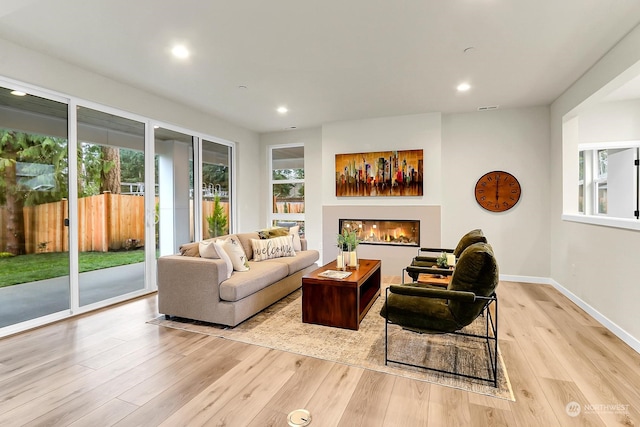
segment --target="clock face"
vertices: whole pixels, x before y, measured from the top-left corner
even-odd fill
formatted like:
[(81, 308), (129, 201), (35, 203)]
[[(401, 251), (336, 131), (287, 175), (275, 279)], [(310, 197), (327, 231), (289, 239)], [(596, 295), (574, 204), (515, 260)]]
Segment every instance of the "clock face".
[(493, 171), (487, 173), (478, 179), (475, 188), (475, 195), (477, 203), (483, 208), (489, 211), (496, 212), (502, 212), (511, 209), (518, 201), (521, 195), (521, 188), (519, 182), (514, 176), (507, 172), (501, 171)]

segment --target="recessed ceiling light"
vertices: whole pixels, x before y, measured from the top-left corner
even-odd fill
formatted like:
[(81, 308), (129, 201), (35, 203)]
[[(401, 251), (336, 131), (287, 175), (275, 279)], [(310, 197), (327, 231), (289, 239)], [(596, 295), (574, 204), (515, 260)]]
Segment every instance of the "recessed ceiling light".
[(277, 108), (277, 112), (281, 114), (286, 114), (288, 112), (288, 108), (284, 106), (281, 106)]
[(26, 96), (26, 93), (16, 90), (14, 90), (10, 92), (12, 95), (19, 96)]
[(458, 91), (463, 92), (467, 91), (472, 87), (467, 83), (462, 83), (458, 85), (457, 88)]
[(177, 58), (181, 59), (185, 59), (189, 57), (190, 53), (188, 49), (183, 45), (177, 45), (173, 47), (171, 51), (173, 55)]

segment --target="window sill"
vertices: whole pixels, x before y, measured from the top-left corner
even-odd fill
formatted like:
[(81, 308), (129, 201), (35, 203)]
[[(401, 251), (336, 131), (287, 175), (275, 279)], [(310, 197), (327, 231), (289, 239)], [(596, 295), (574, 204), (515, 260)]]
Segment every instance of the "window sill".
[(640, 220), (634, 219), (612, 218), (600, 216), (573, 214), (564, 214), (561, 216), (561, 220), (568, 221), (589, 224), (609, 227), (627, 229), (640, 231)]

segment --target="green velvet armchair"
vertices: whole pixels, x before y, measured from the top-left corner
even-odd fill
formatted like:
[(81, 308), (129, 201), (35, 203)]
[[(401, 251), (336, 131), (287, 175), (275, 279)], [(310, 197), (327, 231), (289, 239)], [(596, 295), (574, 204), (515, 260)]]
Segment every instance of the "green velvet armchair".
[[(416, 282), (420, 273), (431, 273), (447, 275), (451, 274), (450, 270), (439, 270), (433, 271), (432, 269), (437, 268), (437, 255), (444, 253), (453, 254), (456, 259), (460, 257), (463, 251), (469, 246), (475, 243), (488, 243), (481, 229), (475, 229), (466, 233), (459, 241), (455, 249), (443, 248), (418, 248), (418, 255), (414, 258), (409, 266), (404, 269), (411, 278)], [(404, 272), (403, 279), (404, 281)]]
[[(462, 251), (453, 273), (449, 286), (445, 289), (417, 283), (390, 286), (386, 291), (385, 303), (380, 313), (385, 319), (385, 365), (390, 362), (434, 370), (441, 372), (488, 381), (497, 386), (497, 349), (498, 315), (496, 289), (499, 278), (498, 266), (491, 247), (488, 243), (481, 242), (472, 244)], [(491, 366), (492, 375), (488, 378), (470, 375), (389, 359), (389, 326), (394, 324), (414, 332), (426, 334), (440, 334), (451, 333), (481, 339), (486, 343)], [(486, 323), (486, 334), (478, 335), (460, 331), (471, 323), (482, 314)]]

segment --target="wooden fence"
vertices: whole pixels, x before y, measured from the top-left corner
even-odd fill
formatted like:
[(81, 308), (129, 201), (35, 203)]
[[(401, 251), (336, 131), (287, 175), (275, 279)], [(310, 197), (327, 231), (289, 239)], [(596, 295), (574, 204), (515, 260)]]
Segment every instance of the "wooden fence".
[[(79, 232), (79, 252), (93, 251), (106, 252), (110, 250), (120, 250), (127, 247), (144, 245), (144, 197), (139, 196), (106, 193), (104, 194), (80, 198), (78, 202)], [(51, 252), (61, 252), (68, 251), (68, 228), (63, 224), (68, 216), (68, 200), (61, 201), (26, 207), (22, 210), (24, 214), (26, 253)], [(202, 229), (205, 238), (209, 237), (207, 217), (214, 213), (214, 201), (203, 201)], [(6, 242), (6, 211), (0, 206), (0, 242)], [(221, 202), (225, 213), (229, 219), (229, 203)], [(190, 218), (193, 218), (193, 204), (190, 202)]]

